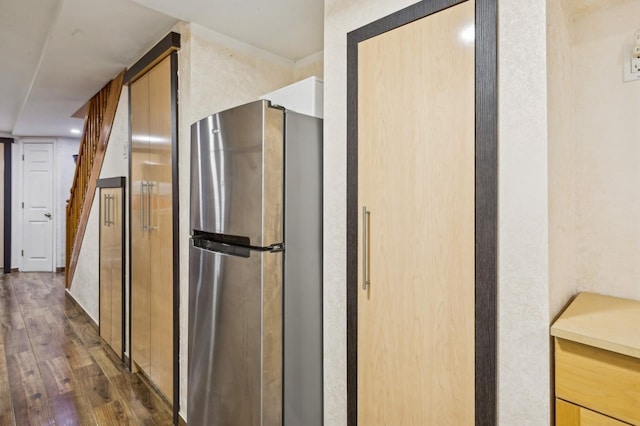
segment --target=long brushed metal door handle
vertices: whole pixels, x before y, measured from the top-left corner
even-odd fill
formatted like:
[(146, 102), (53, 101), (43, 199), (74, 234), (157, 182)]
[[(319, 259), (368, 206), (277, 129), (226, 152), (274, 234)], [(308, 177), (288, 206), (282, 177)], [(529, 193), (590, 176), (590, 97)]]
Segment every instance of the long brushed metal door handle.
[(106, 194), (104, 196), (104, 225), (105, 227), (109, 227), (109, 196), (110, 195)]
[(147, 228), (144, 221), (145, 219), (145, 213), (144, 215), (145, 207), (145, 203), (144, 190), (146, 186), (146, 182), (141, 181), (140, 184), (140, 220), (142, 231), (146, 231), (148, 229)]
[(150, 233), (154, 228), (152, 224), (151, 207), (151, 193), (152, 189), (155, 185), (155, 183), (147, 182), (147, 229)]
[(110, 198), (110, 221), (111, 225), (115, 225), (116, 224), (115, 220), (117, 217), (117, 213), (116, 211), (117, 207), (116, 203), (117, 199), (117, 195), (111, 195)]
[(115, 224), (114, 220), (113, 219), (113, 208), (114, 202), (113, 204), (114, 198), (114, 196), (112, 195), (108, 195), (108, 216), (109, 226), (111, 226)]
[(362, 259), (363, 257), (362, 265), (363, 269), (362, 274), (363, 275), (362, 288), (363, 290), (367, 290), (367, 288), (370, 284), (370, 279), (369, 274), (370, 270), (369, 247), (369, 223), (370, 213), (364, 205), (362, 211), (362, 220), (363, 226), (362, 230), (363, 234), (362, 245)]

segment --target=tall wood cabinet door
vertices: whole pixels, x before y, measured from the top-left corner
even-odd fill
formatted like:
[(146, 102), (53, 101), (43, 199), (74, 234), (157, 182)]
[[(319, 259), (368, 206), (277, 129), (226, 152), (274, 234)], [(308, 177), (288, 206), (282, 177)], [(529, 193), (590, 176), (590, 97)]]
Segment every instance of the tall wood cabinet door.
[(173, 232), (172, 207), (172, 153), (171, 114), (171, 70), (170, 57), (167, 57), (149, 72), (150, 126), (150, 165), (149, 169), (151, 202), (150, 258), (151, 268), (150, 277), (151, 355), (151, 378), (168, 400), (172, 401), (173, 375)]
[(122, 209), (122, 188), (100, 188), (100, 335), (116, 354), (122, 357), (123, 353), (123, 266)]
[(100, 304), (99, 313), (99, 323), (100, 335), (110, 346), (112, 341), (112, 265), (110, 251), (113, 244), (111, 231), (109, 227), (108, 217), (109, 195), (108, 190), (102, 189), (100, 192), (100, 212), (99, 257), (99, 276), (100, 280), (99, 289), (100, 292), (99, 297)]
[(131, 121), (131, 201), (130, 205), (131, 215), (131, 223), (130, 228), (131, 242), (131, 328), (132, 360), (146, 375), (150, 376), (150, 239), (148, 230), (150, 220), (148, 207), (150, 203), (149, 172), (150, 165), (149, 148), (149, 79), (147, 74), (132, 83), (130, 87)]
[(111, 348), (121, 357), (124, 351), (123, 344), (123, 303), (124, 299), (123, 278), (123, 225), (122, 221), (123, 211), (122, 205), (123, 199), (123, 191), (119, 188), (114, 188), (109, 190), (110, 198), (108, 207), (109, 211), (109, 223), (111, 232), (109, 256), (110, 260), (111, 272)]
[(364, 425), (472, 425), (475, 419), (474, 312), (474, 148), (475, 141), (474, 104), (474, 45), (460, 34), (474, 24), (474, 2), (470, 0), (364, 41), (358, 46), (358, 201), (361, 211), (359, 223), (359, 283), (370, 282), (358, 295), (357, 366), (358, 423)]

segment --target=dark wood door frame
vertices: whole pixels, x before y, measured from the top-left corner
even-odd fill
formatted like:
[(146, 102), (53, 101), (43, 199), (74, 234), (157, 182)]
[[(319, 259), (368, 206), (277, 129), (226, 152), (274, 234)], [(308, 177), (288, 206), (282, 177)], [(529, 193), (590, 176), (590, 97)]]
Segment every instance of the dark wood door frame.
[(4, 201), (3, 199), (4, 207), (3, 240), (2, 244), (4, 249), (3, 254), (3, 273), (11, 273), (11, 251), (12, 195), (12, 167), (12, 145), (15, 139), (2, 137), (4, 138), (0, 138), (0, 143), (4, 146), (0, 149), (4, 149)]
[[(475, 259), (475, 425), (495, 425), (497, 421), (497, 184), (497, 0), (475, 0), (475, 29), (476, 33), (475, 60)], [(461, 3), (467, 0), (424, 0), (347, 34), (347, 252), (347, 410), (349, 426), (357, 426), (357, 323), (358, 305), (357, 260), (358, 240), (357, 236), (358, 214), (358, 44), (363, 41)]]

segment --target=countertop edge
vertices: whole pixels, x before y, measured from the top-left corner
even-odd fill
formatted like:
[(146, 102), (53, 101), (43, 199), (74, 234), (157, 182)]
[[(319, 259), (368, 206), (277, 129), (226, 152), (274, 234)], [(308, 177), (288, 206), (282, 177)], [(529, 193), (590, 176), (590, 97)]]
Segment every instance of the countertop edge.
[(608, 340), (605, 340), (591, 336), (587, 336), (583, 334), (575, 333), (552, 326), (550, 332), (551, 336), (583, 344), (634, 358), (640, 359), (640, 348), (631, 347)]

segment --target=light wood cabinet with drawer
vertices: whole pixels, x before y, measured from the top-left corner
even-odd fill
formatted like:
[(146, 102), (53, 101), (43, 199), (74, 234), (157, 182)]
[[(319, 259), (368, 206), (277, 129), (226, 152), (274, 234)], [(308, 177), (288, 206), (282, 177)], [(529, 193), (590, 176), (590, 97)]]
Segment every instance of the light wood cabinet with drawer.
[(554, 337), (555, 365), (556, 424), (560, 426), (583, 425), (608, 425), (629, 424), (640, 425), (640, 302), (581, 292), (552, 326), (551, 333)]
[(574, 404), (566, 402), (560, 399), (556, 399), (556, 424), (566, 426), (624, 426), (628, 423), (624, 423), (610, 417), (603, 415)]

